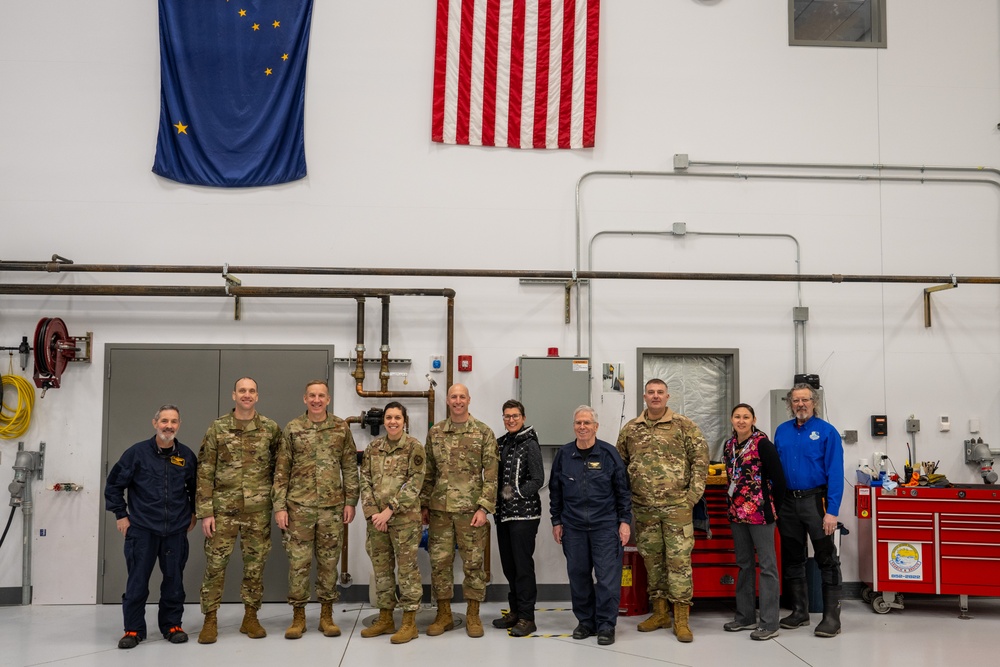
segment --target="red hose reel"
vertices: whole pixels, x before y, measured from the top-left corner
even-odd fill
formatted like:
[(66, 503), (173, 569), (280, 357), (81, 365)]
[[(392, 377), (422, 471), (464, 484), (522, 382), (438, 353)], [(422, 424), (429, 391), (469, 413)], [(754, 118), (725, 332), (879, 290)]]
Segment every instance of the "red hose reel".
[[(90, 361), (92, 335), (89, 331), (85, 337), (69, 336), (65, 322), (60, 318), (42, 318), (38, 323), (34, 336), (34, 381), (37, 387), (43, 389), (43, 393), (50, 388), (59, 388), (61, 384), (61, 376), (69, 362)], [(80, 344), (85, 345), (82, 350)]]

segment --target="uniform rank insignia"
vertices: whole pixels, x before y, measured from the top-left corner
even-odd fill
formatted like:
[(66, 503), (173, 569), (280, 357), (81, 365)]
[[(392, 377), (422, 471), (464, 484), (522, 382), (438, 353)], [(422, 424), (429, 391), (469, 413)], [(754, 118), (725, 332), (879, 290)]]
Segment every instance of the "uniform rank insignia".
[(602, 470), (602, 465), (601, 461), (587, 461), (586, 463), (588, 470)]
[(184, 458), (180, 456), (170, 456), (170, 462), (175, 465), (183, 467), (186, 463)]

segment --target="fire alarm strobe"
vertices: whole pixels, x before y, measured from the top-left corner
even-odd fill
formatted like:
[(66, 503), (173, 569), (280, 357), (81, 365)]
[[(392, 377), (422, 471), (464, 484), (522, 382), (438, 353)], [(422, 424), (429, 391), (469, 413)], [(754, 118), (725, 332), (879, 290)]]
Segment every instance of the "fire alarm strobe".
[[(61, 383), (61, 375), (70, 361), (90, 361), (91, 333), (81, 337), (70, 336), (62, 318), (42, 318), (38, 323), (34, 336), (34, 381), (37, 387), (43, 389), (43, 393), (50, 388), (59, 388)], [(84, 348), (79, 347), (83, 344)]]

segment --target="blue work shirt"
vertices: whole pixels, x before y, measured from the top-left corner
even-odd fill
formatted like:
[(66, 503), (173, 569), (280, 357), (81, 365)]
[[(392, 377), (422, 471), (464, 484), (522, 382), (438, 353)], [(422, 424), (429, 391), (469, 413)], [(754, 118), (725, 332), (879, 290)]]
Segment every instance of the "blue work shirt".
[(835, 516), (839, 515), (844, 485), (844, 455), (842, 441), (838, 431), (829, 423), (814, 416), (800, 426), (794, 418), (779, 425), (775, 433), (774, 442), (777, 449), (785, 476), (788, 490), (805, 490), (826, 486), (826, 512)]
[(581, 453), (575, 441), (562, 446), (556, 453), (551, 470), (549, 488), (551, 522), (553, 526), (566, 525), (579, 530), (588, 530), (631, 523), (632, 515), (631, 494), (624, 464), (619, 454), (611, 444), (598, 439), (593, 447)]
[(161, 536), (187, 531), (195, 510), (195, 493), (197, 473), (197, 458), (191, 449), (175, 440), (172, 450), (161, 451), (154, 437), (138, 443), (127, 449), (109, 473), (105, 490), (106, 509), (114, 514), (116, 519), (129, 518), (130, 524)]

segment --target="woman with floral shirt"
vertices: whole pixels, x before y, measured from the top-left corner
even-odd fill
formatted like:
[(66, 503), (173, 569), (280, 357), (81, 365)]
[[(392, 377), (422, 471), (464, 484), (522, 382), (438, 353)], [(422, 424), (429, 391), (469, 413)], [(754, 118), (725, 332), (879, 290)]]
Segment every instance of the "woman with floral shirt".
[[(785, 490), (785, 479), (777, 450), (764, 433), (756, 428), (755, 412), (751, 406), (741, 403), (731, 413), (733, 435), (724, 445), (723, 455), (728, 479), (728, 516), (732, 529), (736, 560), (739, 570), (737, 578), (735, 619), (723, 625), (726, 632), (752, 629), (751, 640), (766, 640), (777, 636), (779, 627), (779, 582), (775, 548), (776, 508), (781, 506)], [(754, 553), (755, 549), (760, 568), (760, 623), (756, 622)]]

